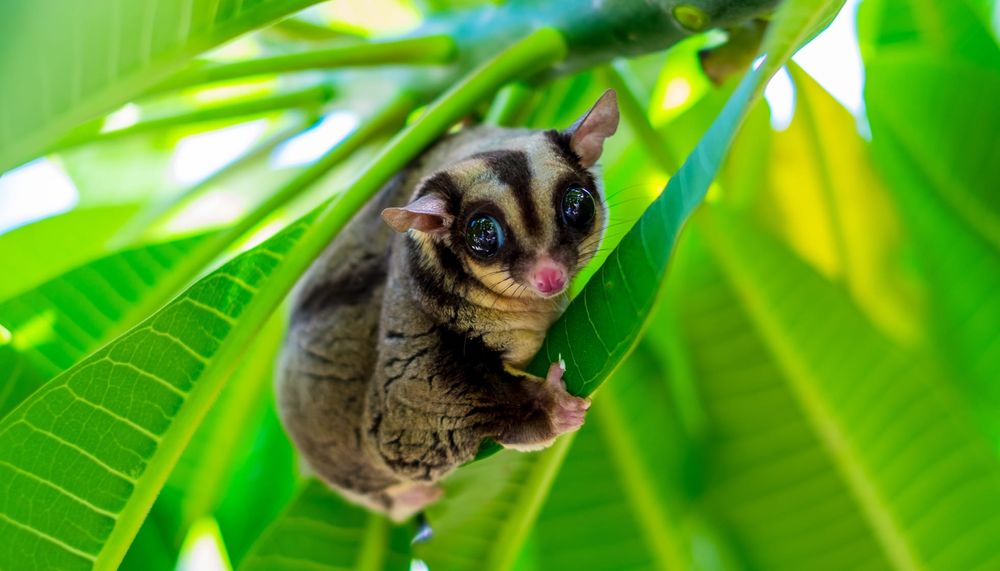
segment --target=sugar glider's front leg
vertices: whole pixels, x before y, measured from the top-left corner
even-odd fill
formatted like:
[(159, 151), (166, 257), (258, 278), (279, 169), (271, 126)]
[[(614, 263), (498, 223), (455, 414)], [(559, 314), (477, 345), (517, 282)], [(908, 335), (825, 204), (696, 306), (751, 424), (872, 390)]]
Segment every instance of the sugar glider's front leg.
[(562, 380), (563, 369), (557, 364), (552, 365), (545, 379), (508, 368), (498, 360), (488, 363), (471, 358), (464, 366), (453, 363), (433, 333), (428, 333), (426, 343), (412, 342), (402, 343), (383, 354), (375, 381), (370, 389), (366, 419), (368, 442), (372, 452), (402, 483), (385, 491), (390, 499), (389, 513), (396, 519), (404, 519), (438, 498), (441, 493), (434, 484), (453, 469), (474, 458), (483, 439), (489, 437), (506, 446), (520, 450), (536, 450), (550, 445), (558, 435), (576, 430), (582, 425), (590, 401), (568, 394)]
[(551, 445), (557, 436), (578, 430), (583, 424), (586, 412), (590, 405), (590, 400), (574, 396), (567, 392), (563, 377), (565, 370), (563, 363), (550, 364), (545, 380), (523, 372), (511, 371), (530, 395), (537, 404), (541, 416), (524, 421), (508, 423), (501, 432), (491, 437), (505, 447), (521, 451), (531, 451), (543, 449)]

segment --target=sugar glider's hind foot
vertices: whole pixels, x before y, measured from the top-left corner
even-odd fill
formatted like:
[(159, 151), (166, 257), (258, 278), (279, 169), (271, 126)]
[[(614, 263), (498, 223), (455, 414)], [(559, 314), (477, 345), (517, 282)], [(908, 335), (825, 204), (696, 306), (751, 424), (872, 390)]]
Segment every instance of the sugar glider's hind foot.
[(398, 523), (405, 521), (422, 511), (428, 506), (438, 500), (443, 493), (442, 489), (435, 485), (406, 483), (395, 486), (386, 490), (385, 494), (388, 498), (388, 516), (394, 521)]

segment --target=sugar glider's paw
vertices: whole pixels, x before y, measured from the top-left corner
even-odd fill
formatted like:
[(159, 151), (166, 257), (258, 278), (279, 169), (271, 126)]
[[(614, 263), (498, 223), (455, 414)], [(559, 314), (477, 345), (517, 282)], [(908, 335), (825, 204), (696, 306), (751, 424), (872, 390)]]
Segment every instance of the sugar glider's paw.
[(560, 361), (551, 364), (547, 374), (546, 381), (547, 388), (553, 400), (549, 415), (554, 436), (578, 430), (582, 425), (591, 403), (590, 399), (574, 396), (567, 392), (563, 376), (566, 367), (560, 358)]

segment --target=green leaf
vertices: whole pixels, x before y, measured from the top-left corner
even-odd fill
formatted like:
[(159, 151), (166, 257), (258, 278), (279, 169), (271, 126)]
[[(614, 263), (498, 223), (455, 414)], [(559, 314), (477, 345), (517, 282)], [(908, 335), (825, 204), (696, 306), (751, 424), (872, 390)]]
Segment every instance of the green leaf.
[[(124, 568), (143, 569), (150, 564), (143, 561), (150, 557), (168, 561), (166, 568), (171, 569), (183, 551), (185, 539), (199, 532), (198, 522), (214, 516), (225, 498), (232, 497), (244, 507), (241, 513), (243, 525), (256, 538), (289, 501), (294, 488), (295, 468), (291, 460), (290, 443), (281, 435), (289, 454), (266, 454), (257, 449), (256, 442), (262, 431), (271, 430), (271, 424), (265, 423), (273, 405), (270, 396), (274, 362), (284, 330), (282, 317), (276, 312), (265, 326), (248, 351), (248, 356), (237, 369), (188, 445), (158, 497), (123, 562)], [(251, 460), (255, 462), (258, 475), (241, 468)], [(227, 553), (233, 560), (227, 534), (220, 533)], [(238, 555), (243, 556), (245, 546), (237, 541)], [(260, 489), (268, 489), (268, 494), (260, 495)]]
[(119, 205), (75, 209), (63, 214), (44, 219), (14, 230), (0, 236), (0, 272), (4, 277), (0, 282), (0, 301), (31, 288), (72, 268), (107, 253), (106, 244), (114, 235), (138, 210), (138, 204), (121, 204)]
[[(677, 537), (666, 535), (655, 545), (647, 543), (632, 504), (625, 501), (624, 486), (608, 458), (609, 450), (601, 438), (601, 422), (593, 415), (573, 440), (573, 446), (563, 463), (521, 553), (521, 560), (532, 562), (535, 569), (586, 569), (590, 571), (649, 568), (670, 568), (657, 558), (657, 551), (669, 550)], [(607, 395), (602, 391), (602, 406)], [(472, 563), (461, 568), (476, 568)]]
[(900, 569), (954, 569), (987, 568), (1000, 564), (995, 539), (1000, 533), (1000, 513), (993, 508), (1000, 502), (1000, 461), (952, 386), (927, 359), (901, 351), (871, 326), (840, 288), (831, 285), (777, 243), (744, 220), (719, 211), (703, 218), (709, 246), (787, 380), (788, 386), (864, 516), (891, 565)]
[(784, 131), (773, 133), (773, 153), (765, 160), (769, 168), (769, 184), (759, 193), (753, 209), (769, 228), (783, 236), (792, 249), (831, 279), (844, 282), (854, 297), (882, 328), (896, 338), (912, 343), (920, 336), (919, 313), (912, 311), (916, 304), (899, 282), (900, 266), (897, 253), (903, 243), (902, 226), (888, 191), (878, 176), (864, 141), (857, 132), (855, 118), (794, 63), (789, 65), (796, 89), (796, 109), (792, 122)]
[(484, 569), (489, 570), (510, 568), (529, 533), (573, 439), (571, 435), (557, 440), (555, 444), (544, 451), (527, 454), (506, 453), (464, 466), (445, 481), (444, 498), (429, 508), (428, 518), (436, 536), (430, 541), (415, 547), (415, 555), (436, 570)]
[[(617, 569), (628, 568), (695, 569), (695, 558), (700, 559), (698, 568), (739, 568), (728, 544), (703, 514), (696, 514), (689, 504), (692, 481), (700, 477), (700, 460), (683, 429), (673, 399), (651, 346), (645, 343), (636, 350), (601, 390), (599, 401), (592, 407), (589, 420), (579, 433), (537, 521), (526, 550), (541, 569)], [(710, 559), (695, 552), (716, 554)]]
[[(717, 517), (720, 526), (738, 547), (749, 568), (774, 570), (821, 569), (889, 569), (889, 563), (833, 461), (807, 411), (797, 399), (791, 380), (783, 371), (733, 287), (705, 249), (700, 224), (695, 224), (682, 240), (667, 289), (666, 312), (675, 317), (679, 325), (664, 342), (682, 339), (708, 432), (701, 446), (705, 465), (699, 494), (701, 510)], [(797, 272), (811, 273), (801, 261), (793, 261)]]
[(858, 34), (862, 52), (867, 59), (883, 53), (887, 54), (900, 49), (919, 47), (934, 52), (938, 55), (953, 60), (962, 60), (992, 67), (1000, 64), (1000, 51), (994, 34), (990, 31), (988, 22), (981, 18), (970, 4), (972, 0), (958, 0), (946, 2), (891, 0), (868, 0), (860, 5), (858, 21)]
[[(872, 123), (891, 133), (913, 159), (920, 163), (920, 173), (933, 185), (940, 198), (1000, 253), (1000, 193), (996, 192), (996, 183), (1000, 178), (1000, 149), (997, 132), (1000, 121), (1000, 107), (994, 104), (1000, 97), (1000, 64), (991, 68), (975, 66), (914, 51), (907, 51), (879, 57), (869, 62), (869, 81), (866, 86), (866, 99), (872, 110)], [(907, 85), (907, 94), (900, 96), (898, 87), (901, 83)]]
[(302, 273), (350, 218), (391, 176), (500, 85), (521, 74), (529, 74), (562, 58), (566, 49), (559, 33), (541, 28), (469, 75), (392, 142), (343, 194), (206, 276), (154, 315), (41, 388), (0, 422), (0, 486), (11, 492), (0, 503), (0, 532), (7, 540), (0, 554), (0, 567), (52, 566), (67, 569), (110, 568), (118, 564), (175, 462), (258, 330)]
[(29, 5), (13, 2), (0, 5), (0, 74), (9, 86), (0, 95), (0, 172), (38, 155), (61, 135), (85, 121), (112, 110), (183, 67), (193, 56), (236, 36), (316, 3), (316, 0), (207, 0), (131, 2), (104, 0), (69, 4), (56, 0), (40, 0)]
[[(273, 401), (268, 401), (257, 423), (258, 428), (252, 447), (237, 459), (234, 473), (226, 487), (225, 494), (214, 513), (220, 529), (227, 551), (234, 566), (238, 566), (267, 526), (278, 517), (294, 496), (298, 482), (298, 463), (293, 447), (280, 423)], [(261, 495), (259, 490), (268, 490), (267, 494)]]
[(156, 309), (185, 284), (201, 266), (190, 267), (197, 249), (213, 236), (204, 234), (183, 239), (131, 249), (97, 259), (0, 303), (0, 323), (11, 335), (10, 350), (14, 352), (9, 358), (17, 361), (15, 368), (0, 368), (0, 417), (4, 416), (45, 381), (54, 377)]
[[(994, 106), (980, 104), (978, 96), (1000, 98), (1000, 77), (993, 71), (915, 54), (882, 55), (870, 62), (867, 92), (873, 135), (873, 153), (891, 185), (914, 244), (913, 254), (929, 293), (929, 334), (926, 351), (943, 355), (957, 387), (965, 393), (966, 401), (978, 411), (979, 419), (1000, 450), (1000, 392), (996, 372), (1000, 367), (1000, 273), (1000, 205), (995, 188), (1000, 172), (996, 133), (1000, 132), (1000, 116)], [(899, 97), (896, 85), (904, 77), (920, 86)]]
[[(179, 543), (198, 519), (212, 515), (221, 503), (234, 479), (240, 461), (247, 457), (258, 435), (252, 430), (235, 430), (237, 426), (259, 427), (264, 416), (266, 405), (270, 404), (273, 381), (273, 366), (284, 335), (284, 316), (276, 312), (255, 338), (249, 350), (192, 438), (165, 485), (164, 492), (173, 492), (177, 498), (176, 513), (178, 519), (174, 539)], [(268, 502), (245, 496), (243, 501), (259, 510)], [(273, 467), (293, 475), (293, 466), (289, 461)], [(278, 458), (259, 458), (261, 462), (275, 462)], [(278, 493), (276, 489), (269, 492), (269, 497)]]
[(240, 571), (266, 571), (314, 569), (355, 569), (359, 571), (393, 570), (404, 571), (409, 568), (409, 542), (413, 532), (406, 527), (393, 525), (386, 519), (356, 506), (348, 504), (323, 483), (316, 480), (309, 480), (288, 509), (261, 538), (239, 567)]

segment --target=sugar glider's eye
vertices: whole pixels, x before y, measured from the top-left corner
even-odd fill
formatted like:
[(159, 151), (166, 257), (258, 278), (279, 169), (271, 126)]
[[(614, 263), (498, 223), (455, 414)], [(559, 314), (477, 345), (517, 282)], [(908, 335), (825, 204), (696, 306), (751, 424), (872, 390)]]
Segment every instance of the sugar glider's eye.
[(476, 215), (469, 220), (465, 234), (468, 247), (473, 254), (480, 258), (491, 258), (504, 246), (505, 237), (502, 227), (494, 217), (487, 215)]
[(565, 190), (561, 205), (561, 215), (564, 223), (570, 227), (581, 231), (589, 228), (594, 219), (596, 207), (592, 194), (586, 189), (577, 185), (571, 185)]

